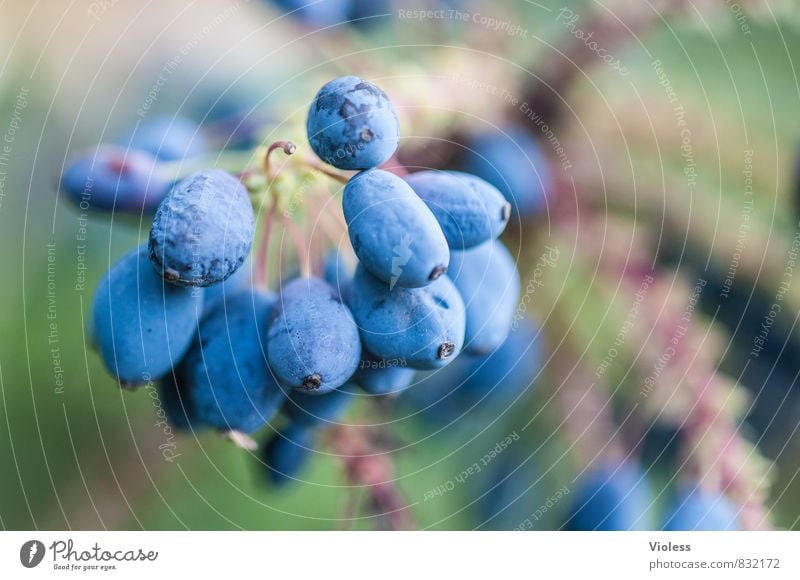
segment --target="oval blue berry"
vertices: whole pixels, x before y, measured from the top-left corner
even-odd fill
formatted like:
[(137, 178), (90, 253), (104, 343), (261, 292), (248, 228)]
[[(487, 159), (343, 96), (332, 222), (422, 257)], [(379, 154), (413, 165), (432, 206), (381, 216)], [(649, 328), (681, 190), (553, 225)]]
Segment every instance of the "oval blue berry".
[(287, 386), (318, 394), (323, 394), (343, 385), (356, 371), (360, 357), (361, 347), (358, 330), (351, 314), (334, 288), (319, 278), (297, 278), (283, 285), (274, 317), (269, 326), (267, 349), (269, 363), (279, 380)]
[(213, 169), (196, 173), (180, 181), (158, 207), (150, 232), (149, 244), (151, 261), (157, 272), (170, 282), (191, 286), (207, 286), (224, 281), (240, 267), (249, 253), (255, 229), (254, 215), (247, 191), (237, 179), (224, 171)]
[(478, 354), (486, 354), (496, 349), (504, 342), (511, 328), (520, 297), (520, 279), (514, 260), (501, 242), (494, 240), (463, 252), (453, 251), (451, 255), (450, 277), (460, 292), (466, 307), (466, 329), (465, 348), (470, 352)]
[(201, 322), (198, 335), (180, 367), (184, 388), (189, 391), (196, 417), (206, 424), (225, 431), (234, 430), (251, 433), (263, 427), (277, 411), (286, 396), (272, 375), (266, 361), (266, 330), (268, 320), (276, 303), (276, 296), (253, 291), (244, 291), (223, 301)]
[(307, 133), (311, 147), (323, 161), (340, 169), (355, 170), (376, 167), (389, 159), (397, 148), (399, 140), (399, 125), (396, 114), (388, 97), (381, 89), (369, 82), (354, 76), (345, 76), (331, 81), (322, 87), (312, 103), (307, 120)]
[(470, 248), (496, 238), (504, 231), (510, 217), (511, 205), (496, 188), (484, 180), (466, 173), (447, 171), (426, 170), (409, 175), (405, 179), (420, 198), (424, 201), (436, 218), (451, 249), (462, 250)]
[(60, 188), (71, 202), (82, 209), (95, 210), (114, 210), (133, 214), (151, 213), (165, 197), (171, 184), (160, 175), (156, 159), (147, 153), (135, 151), (127, 151), (119, 147), (108, 145), (100, 145), (95, 150), (80, 155), (72, 161), (63, 174), (60, 183)]
[(348, 182), (343, 195), (343, 208), (351, 244), (361, 263), (375, 276), (392, 286), (415, 288), (429, 284), (447, 271), (450, 254), (446, 239), (434, 215), (403, 179), (383, 170), (370, 170), (358, 174)]
[(146, 246), (141, 246), (127, 254), (114, 264), (101, 280), (95, 293), (93, 308), (93, 337), (106, 367), (121, 383), (134, 385), (162, 378), (181, 360), (191, 344), (202, 307), (202, 290), (184, 288), (167, 283), (154, 272), (148, 258)]
[(369, 273), (363, 266), (359, 264), (349, 292), (349, 304), (360, 330), (363, 343), (373, 354), (384, 359), (405, 359), (409, 367), (426, 369), (442, 367), (452, 361), (460, 352), (464, 342), (465, 322), (464, 303), (452, 282), (445, 275), (423, 288), (395, 288), (391, 290), (386, 284)]

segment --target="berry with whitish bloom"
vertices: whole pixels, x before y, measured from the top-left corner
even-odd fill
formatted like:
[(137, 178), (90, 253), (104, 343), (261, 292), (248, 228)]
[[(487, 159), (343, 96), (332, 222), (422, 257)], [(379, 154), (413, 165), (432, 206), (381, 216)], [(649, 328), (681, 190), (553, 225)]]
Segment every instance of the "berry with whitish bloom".
[(362, 265), (378, 278), (392, 286), (413, 288), (428, 285), (447, 271), (450, 254), (446, 239), (434, 215), (403, 179), (385, 171), (371, 170), (357, 174), (348, 182), (343, 195), (343, 208), (351, 244)]
[(547, 160), (538, 142), (525, 130), (515, 125), (511, 125), (500, 129), (480, 133), (468, 143), (469, 150), (466, 154), (462, 165), (464, 170), (484, 179), (496, 187), (512, 205), (512, 211), (515, 215), (524, 217), (535, 215), (545, 206), (546, 197), (551, 189), (553, 180)]
[(154, 272), (148, 258), (146, 246), (140, 246), (117, 261), (101, 280), (95, 293), (93, 307), (93, 338), (107, 369), (124, 385), (133, 385), (163, 378), (181, 360), (191, 344), (203, 303), (203, 291), (168, 284)]
[(266, 361), (266, 332), (267, 322), (276, 304), (276, 296), (255, 291), (244, 291), (223, 301), (201, 322), (198, 335), (180, 367), (184, 387), (190, 394), (192, 406), (199, 420), (220, 430), (251, 433), (263, 427), (277, 411), (286, 396), (272, 375)]
[(82, 209), (101, 210), (113, 210), (136, 214), (151, 213), (165, 197), (171, 183), (160, 174), (157, 160), (148, 153), (136, 151), (129, 151), (113, 145), (100, 145), (95, 149), (76, 157), (67, 167), (60, 180), (60, 188), (71, 202)]
[(337, 291), (320, 278), (295, 278), (282, 286), (275, 314), (269, 325), (267, 351), (269, 363), (278, 379), (286, 386), (304, 390), (314, 394), (323, 394), (343, 385), (355, 372), (359, 364), (361, 349), (358, 329), (348, 308), (343, 304)]
[(242, 265), (250, 250), (255, 229), (254, 215), (247, 191), (238, 179), (221, 170), (212, 169), (196, 173), (180, 181), (158, 207), (150, 232), (149, 243), (151, 261), (157, 272), (169, 281), (180, 285), (207, 286), (221, 282), (230, 276)]
[(723, 495), (713, 494), (698, 488), (692, 489), (684, 488), (672, 498), (667, 509), (667, 515), (664, 529), (668, 531), (736, 531), (740, 529), (739, 522), (739, 512), (733, 504)]
[(351, 170), (374, 168), (385, 162), (394, 154), (399, 142), (399, 123), (393, 107), (387, 95), (374, 84), (354, 76), (345, 76), (329, 82), (320, 89), (310, 107), (307, 122), (307, 133), (311, 147), (323, 161), (340, 169)]
[(459, 354), (464, 343), (465, 321), (464, 302), (448, 276), (442, 276), (428, 286), (421, 288), (395, 288), (390, 290), (387, 284), (371, 275), (361, 263), (357, 269), (349, 293), (349, 304), (359, 328), (364, 346), (376, 356), (387, 360), (404, 359), (411, 368), (430, 369), (445, 366)]
[(120, 137), (117, 141), (121, 146), (130, 149), (148, 152), (163, 161), (175, 161), (195, 157), (204, 154), (209, 150), (203, 134), (197, 124), (185, 117), (164, 115), (150, 118), (140, 122)]
[(451, 252), (451, 263), (449, 275), (463, 298), (466, 309), (466, 325), (465, 348), (472, 353), (485, 354), (495, 350), (504, 342), (511, 328), (520, 297), (520, 279), (514, 260), (503, 244), (495, 240), (462, 252), (456, 251)]
[(448, 171), (425, 170), (408, 175), (405, 180), (430, 209), (438, 221), (451, 249), (464, 250), (496, 238), (503, 232), (509, 220), (511, 208), (510, 204), (496, 188), (482, 179), (462, 172)]

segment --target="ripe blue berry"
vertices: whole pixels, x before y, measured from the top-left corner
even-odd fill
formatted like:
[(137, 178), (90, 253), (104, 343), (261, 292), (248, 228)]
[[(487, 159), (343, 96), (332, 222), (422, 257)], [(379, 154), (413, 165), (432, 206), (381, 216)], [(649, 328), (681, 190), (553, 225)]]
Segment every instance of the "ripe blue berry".
[(242, 265), (251, 247), (255, 226), (253, 211), (247, 191), (239, 181), (224, 171), (212, 169), (196, 173), (179, 182), (158, 207), (150, 233), (150, 258), (157, 272), (169, 281), (181, 285), (208, 286), (225, 280)]
[(221, 430), (232, 430), (251, 433), (261, 428), (271, 419), (284, 399), (284, 393), (272, 376), (266, 360), (266, 326), (276, 302), (275, 296), (247, 290), (229, 298), (220, 304), (201, 322), (198, 335), (180, 367), (185, 387), (190, 393), (196, 415), (202, 422)]
[(345, 76), (334, 80), (323, 86), (317, 94), (310, 108), (307, 121), (307, 133), (312, 149), (323, 161), (340, 169), (352, 170), (373, 168), (388, 160), (397, 149), (399, 138), (399, 125), (396, 114), (388, 97), (381, 89), (369, 82), (354, 76)]
[(164, 115), (145, 120), (133, 127), (116, 141), (121, 145), (127, 148), (148, 152), (160, 160), (167, 161), (181, 160), (201, 155), (207, 152), (208, 148), (204, 137), (198, 126), (192, 121), (183, 117)]
[(510, 217), (511, 206), (494, 186), (477, 177), (462, 172), (426, 170), (409, 175), (406, 180), (415, 192), (427, 205), (438, 221), (451, 249), (463, 250), (496, 238), (504, 231)]
[(434, 215), (403, 179), (382, 170), (371, 170), (360, 173), (351, 179), (345, 188), (343, 196), (343, 208), (352, 247), (362, 264), (374, 275), (391, 286), (415, 288), (429, 284), (447, 271), (449, 260), (449, 251), (446, 239)]
[(552, 186), (552, 176), (545, 156), (536, 140), (524, 130), (516, 126), (509, 126), (501, 130), (483, 133), (477, 136), (468, 144), (470, 151), (466, 154), (463, 165), (465, 170), (486, 180), (500, 190), (512, 206), (512, 210), (515, 215), (524, 217), (536, 214), (543, 208), (546, 196)]
[(724, 496), (712, 494), (699, 489), (683, 489), (671, 500), (668, 508), (666, 522), (663, 528), (668, 531), (735, 531), (740, 529), (738, 509)]
[(287, 386), (318, 394), (326, 393), (344, 384), (357, 369), (360, 357), (361, 347), (358, 330), (351, 314), (334, 288), (319, 278), (297, 278), (283, 285), (276, 312), (269, 326), (267, 349), (269, 363), (279, 380)]
[(100, 282), (95, 294), (93, 306), (93, 337), (106, 367), (121, 383), (133, 385), (162, 378), (181, 360), (190, 346), (202, 307), (202, 291), (167, 284), (154, 272), (148, 259), (146, 246), (142, 246), (130, 252), (113, 265)]
[(493, 351), (501, 345), (507, 336), (513, 322), (520, 295), (520, 281), (515, 262), (503, 244), (498, 241), (491, 241), (463, 252), (453, 251), (451, 256), (450, 276), (464, 299), (467, 320), (465, 341), (466, 349), (473, 353), (484, 354)]
[(365, 350), (363, 354), (359, 369), (354, 377), (354, 381), (366, 392), (373, 395), (399, 394), (411, 385), (417, 372), (407, 365), (406, 361), (402, 359), (392, 360), (385, 360), (375, 356)]
[(164, 198), (171, 184), (159, 174), (157, 160), (148, 153), (135, 151), (130, 151), (111, 145), (100, 145), (94, 150), (77, 157), (67, 168), (61, 178), (60, 188), (74, 204), (84, 209), (101, 210), (113, 210), (138, 214), (152, 212)]
[(291, 425), (283, 431), (274, 434), (263, 448), (262, 455), (262, 460), (265, 466), (267, 478), (275, 485), (280, 486), (284, 485), (295, 479), (311, 457), (314, 442), (313, 430), (303, 425)]
[(302, 425), (310, 427), (338, 422), (344, 415), (355, 400), (354, 388), (349, 382), (344, 385), (322, 395), (316, 395), (294, 390), (284, 404), (283, 410), (293, 425)]
[(395, 288), (391, 290), (385, 283), (371, 275), (361, 263), (356, 271), (349, 294), (349, 303), (360, 330), (364, 346), (375, 355), (384, 359), (405, 359), (411, 368), (429, 369), (441, 367), (451, 362), (460, 352), (464, 341), (465, 321), (464, 305), (461, 297), (453, 284), (447, 276), (442, 276), (428, 286), (421, 288)]
[(605, 465), (586, 473), (580, 482), (574, 500), (573, 509), (565, 526), (568, 529), (578, 531), (609, 531), (646, 530), (651, 529), (650, 511), (653, 500), (650, 487), (644, 475), (635, 465), (628, 463)]

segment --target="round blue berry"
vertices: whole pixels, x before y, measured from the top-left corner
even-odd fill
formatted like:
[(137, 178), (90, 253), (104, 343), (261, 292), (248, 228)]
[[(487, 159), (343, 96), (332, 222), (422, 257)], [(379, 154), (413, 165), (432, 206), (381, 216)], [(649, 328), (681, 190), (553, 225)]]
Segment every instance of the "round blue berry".
[(354, 76), (346, 76), (334, 80), (323, 86), (317, 94), (310, 108), (307, 121), (307, 133), (312, 149), (323, 161), (340, 169), (352, 170), (376, 167), (389, 159), (397, 149), (399, 138), (399, 125), (396, 114), (388, 97), (381, 89), (369, 82)]
[(371, 275), (361, 263), (356, 271), (349, 294), (349, 304), (359, 328), (364, 346), (375, 355), (387, 360), (404, 359), (411, 368), (429, 369), (441, 367), (451, 362), (460, 352), (464, 342), (465, 322), (464, 302), (448, 276), (442, 276), (424, 288), (395, 288), (390, 290), (387, 284)]
[(132, 385), (158, 380), (166, 375), (181, 360), (191, 344), (202, 307), (202, 291), (168, 284), (154, 272), (148, 259), (147, 246), (141, 246), (130, 252), (113, 265), (101, 280), (95, 293), (93, 307), (93, 337), (106, 367), (121, 383)]
[(313, 278), (297, 278), (283, 285), (275, 315), (269, 325), (267, 349), (269, 363), (279, 380), (287, 386), (316, 394), (323, 394), (343, 385), (356, 371), (360, 359), (361, 347), (358, 330), (349, 309), (343, 304), (337, 291), (321, 279)]
[(181, 365), (181, 372), (185, 388), (190, 392), (195, 415), (204, 423), (220, 430), (232, 430), (251, 433), (263, 427), (277, 411), (285, 396), (281, 388), (272, 376), (266, 360), (266, 326), (276, 302), (275, 296), (253, 291), (245, 291), (224, 300), (201, 322), (198, 335)]
[(150, 232), (149, 243), (151, 261), (157, 272), (169, 281), (180, 285), (207, 286), (221, 282), (230, 276), (242, 265), (250, 250), (255, 228), (255, 222), (251, 203), (246, 188), (235, 178), (222, 170), (212, 169), (196, 173), (180, 181), (158, 207)]

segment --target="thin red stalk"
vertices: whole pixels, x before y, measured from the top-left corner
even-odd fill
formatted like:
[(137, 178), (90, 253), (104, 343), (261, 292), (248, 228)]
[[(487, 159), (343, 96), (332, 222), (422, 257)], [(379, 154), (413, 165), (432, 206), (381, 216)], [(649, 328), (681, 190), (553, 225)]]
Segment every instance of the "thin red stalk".
[(265, 214), (263, 230), (259, 242), (259, 246), (257, 256), (257, 270), (256, 281), (258, 286), (263, 290), (268, 290), (268, 270), (267, 265), (269, 245), (272, 232), (272, 227), (277, 207), (274, 203)]
[(311, 275), (311, 271), (310, 257), (307, 243), (302, 233), (294, 222), (283, 214), (280, 218), (281, 223), (291, 238), (297, 257), (300, 267), (301, 276), (308, 277)]

